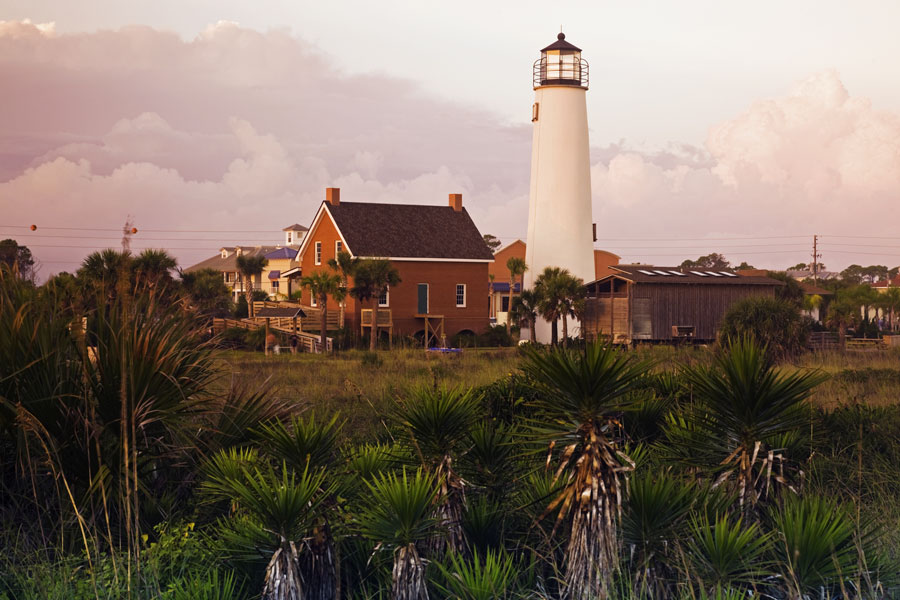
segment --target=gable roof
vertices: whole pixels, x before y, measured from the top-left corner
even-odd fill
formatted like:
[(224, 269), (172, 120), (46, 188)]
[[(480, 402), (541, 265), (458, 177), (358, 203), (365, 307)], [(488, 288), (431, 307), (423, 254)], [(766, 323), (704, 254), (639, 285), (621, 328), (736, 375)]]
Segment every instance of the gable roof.
[[(330, 216), (342, 238), (348, 251), (357, 257), (375, 257), (399, 260), (432, 260), (489, 262), (493, 260), (493, 255), (465, 209), (458, 212), (447, 206), (342, 202), (336, 206), (323, 202), (312, 227), (326, 214)], [(300, 256), (312, 240), (312, 236), (306, 235), (300, 250)]]
[[(629, 280), (634, 283), (647, 284), (689, 284), (734, 285), (762, 285), (779, 286), (784, 284), (776, 280), (763, 276), (742, 276), (726, 270), (711, 270), (701, 269), (691, 270), (678, 267), (663, 267), (639, 264), (633, 265), (620, 265), (609, 266), (611, 274), (596, 280), (601, 281), (610, 277), (617, 277)], [(705, 273), (701, 275), (696, 273)]]
[(283, 228), (282, 232), (283, 231), (301, 231), (303, 232), (308, 231), (308, 228), (302, 225), (298, 224), (294, 224)]
[[(184, 270), (188, 272), (209, 268), (219, 271), (228, 272), (235, 272), (238, 270), (236, 264), (237, 255), (234, 247), (226, 247), (229, 251), (229, 257), (222, 258), (221, 253), (200, 262)], [(241, 246), (242, 254), (246, 256), (253, 256), (260, 255), (265, 256), (278, 248), (277, 246), (265, 246), (247, 247)]]

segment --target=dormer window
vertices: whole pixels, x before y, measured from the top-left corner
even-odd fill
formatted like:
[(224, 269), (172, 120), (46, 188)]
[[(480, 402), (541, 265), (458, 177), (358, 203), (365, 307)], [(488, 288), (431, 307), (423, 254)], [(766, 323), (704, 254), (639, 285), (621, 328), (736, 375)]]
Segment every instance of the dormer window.
[(227, 258), (228, 254), (227, 250), (223, 249), (221, 253), (222, 258)]

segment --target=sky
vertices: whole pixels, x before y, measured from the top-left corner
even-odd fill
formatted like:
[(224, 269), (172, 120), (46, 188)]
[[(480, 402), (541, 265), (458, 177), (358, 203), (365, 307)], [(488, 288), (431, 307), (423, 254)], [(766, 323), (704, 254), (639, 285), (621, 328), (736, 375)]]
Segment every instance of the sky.
[(139, 228), (131, 247), (167, 247), (185, 267), (214, 253), (220, 245), (278, 243), (282, 226), (309, 222), (328, 185), (341, 187), (343, 200), (443, 204), (457, 191), (481, 231), (510, 242), (525, 235), (531, 143), (531, 64), (562, 28), (591, 64), (591, 88), (586, 94), (591, 135), (593, 207), (601, 247), (632, 261), (664, 265), (716, 251), (736, 262), (779, 268), (807, 261), (815, 233), (827, 268), (839, 269), (851, 263), (900, 265), (900, 85), (894, 75), (900, 51), (900, 2), (634, 2), (630, 3), (566, 2), (289, 2), (217, 0), (0, 0), (0, 234), (30, 246), (42, 264), (41, 275), (75, 268), (96, 247), (117, 246), (126, 219)]

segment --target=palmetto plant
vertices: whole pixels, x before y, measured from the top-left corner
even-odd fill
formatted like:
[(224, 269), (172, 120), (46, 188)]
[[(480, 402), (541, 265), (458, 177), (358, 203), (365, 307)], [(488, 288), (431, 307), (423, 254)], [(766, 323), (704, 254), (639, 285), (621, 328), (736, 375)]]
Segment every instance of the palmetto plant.
[(307, 585), (307, 598), (329, 600), (338, 595), (336, 565), (337, 558), (332, 530), (334, 520), (327, 515), (338, 507), (337, 497), (338, 487), (335, 466), (340, 457), (338, 450), (338, 442), (342, 426), (336, 414), (328, 421), (318, 421), (313, 413), (307, 419), (296, 415), (287, 424), (281, 421), (274, 421), (261, 426), (257, 432), (259, 444), (263, 452), (279, 462), (283, 461), (296, 472), (309, 468), (331, 472), (330, 494), (323, 501), (327, 509), (313, 523), (310, 535), (302, 541), (306, 552), (301, 552), (301, 570)]
[(804, 498), (787, 497), (782, 507), (774, 511), (773, 522), (777, 536), (772, 550), (792, 598), (819, 598), (824, 590), (829, 597), (854, 580), (858, 574), (860, 559), (858, 548), (857, 529), (853, 517), (846, 508), (826, 499), (816, 497)]
[(471, 558), (467, 559), (455, 553), (449, 555), (444, 563), (435, 563), (442, 576), (442, 580), (435, 585), (448, 597), (463, 600), (507, 600), (520, 597), (517, 588), (518, 567), (511, 556), (502, 551), (488, 550), (480, 554), (475, 550)]
[(459, 475), (453, 461), (459, 459), (466, 437), (479, 415), (480, 397), (470, 389), (418, 387), (411, 390), (408, 398), (398, 407), (397, 418), (407, 435), (406, 440), (427, 471), (435, 476), (439, 489), (436, 510), (436, 515), (447, 532), (447, 539), (435, 538), (432, 548), (435, 554), (441, 554), (446, 546), (451, 551), (462, 552), (465, 546), (461, 523), (462, 514), (465, 507), (465, 483)]
[(439, 534), (439, 520), (434, 514), (434, 506), (438, 493), (436, 477), (419, 469), (411, 478), (405, 470), (401, 474), (389, 473), (377, 475), (367, 484), (370, 494), (358, 514), (359, 529), (364, 536), (377, 544), (376, 549), (392, 550), (393, 555), (391, 595), (392, 600), (427, 600), (428, 594), (425, 579), (425, 563), (418, 551), (417, 544)]
[(561, 445), (555, 479), (563, 482), (563, 490), (550, 501), (547, 511), (558, 511), (557, 528), (564, 520), (571, 524), (567, 552), (565, 583), (567, 599), (607, 598), (609, 578), (617, 564), (619, 545), (617, 522), (624, 495), (622, 476), (630, 467), (630, 460), (622, 451), (622, 441), (617, 420), (619, 413), (633, 401), (631, 393), (649, 365), (619, 351), (610, 345), (591, 344), (582, 351), (555, 349), (548, 352), (528, 350), (522, 367), (540, 393), (535, 402), (541, 418), (534, 425), (535, 433), (551, 442), (551, 453), (555, 444)]
[(223, 518), (220, 523), (223, 538), (234, 554), (252, 556), (254, 548), (268, 557), (262, 593), (263, 600), (301, 600), (306, 597), (301, 570), (300, 557), (303, 542), (320, 516), (324, 501), (333, 488), (326, 483), (324, 471), (307, 468), (297, 473), (283, 462), (278, 470), (271, 466), (256, 466), (242, 456), (221, 455), (209, 473), (205, 488), (213, 499), (230, 499), (236, 507), (236, 516)]
[(720, 515), (713, 520), (705, 515), (700, 515), (691, 521), (685, 548), (687, 559), (688, 576), (701, 584), (703, 591), (714, 597), (731, 588), (745, 589), (761, 584), (770, 573), (770, 564), (763, 559), (771, 544), (771, 535), (764, 532), (755, 522), (745, 525), (741, 518), (731, 519), (725, 515)]
[(692, 483), (684, 483), (667, 474), (653, 477), (646, 475), (634, 477), (630, 482), (628, 498), (625, 503), (621, 523), (622, 538), (632, 567), (633, 587), (636, 594), (648, 594), (654, 598), (664, 598), (671, 591), (674, 577), (671, 565), (677, 564), (676, 556), (680, 541), (684, 536), (691, 511), (701, 493), (697, 485)]
[(719, 354), (709, 367), (701, 366), (687, 369), (687, 379), (693, 387), (694, 397), (702, 403), (696, 415), (698, 435), (690, 437), (698, 453), (720, 457), (717, 484), (731, 482), (738, 495), (740, 508), (747, 513), (761, 500), (771, 495), (773, 486), (793, 487), (784, 468), (783, 448), (774, 444), (807, 423), (804, 403), (813, 389), (827, 378), (818, 371), (787, 372), (777, 369), (767, 358), (766, 348), (751, 338), (745, 337), (731, 343), (727, 350)]

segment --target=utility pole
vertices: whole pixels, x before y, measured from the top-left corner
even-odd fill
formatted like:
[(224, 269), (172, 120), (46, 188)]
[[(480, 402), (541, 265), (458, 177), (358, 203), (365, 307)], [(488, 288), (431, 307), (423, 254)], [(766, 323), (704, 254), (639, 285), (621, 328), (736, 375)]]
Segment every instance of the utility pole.
[(814, 281), (817, 285), (818, 279), (818, 268), (819, 260), (822, 256), (817, 251), (817, 240), (818, 236), (814, 235), (813, 245), (812, 260), (812, 270)]

